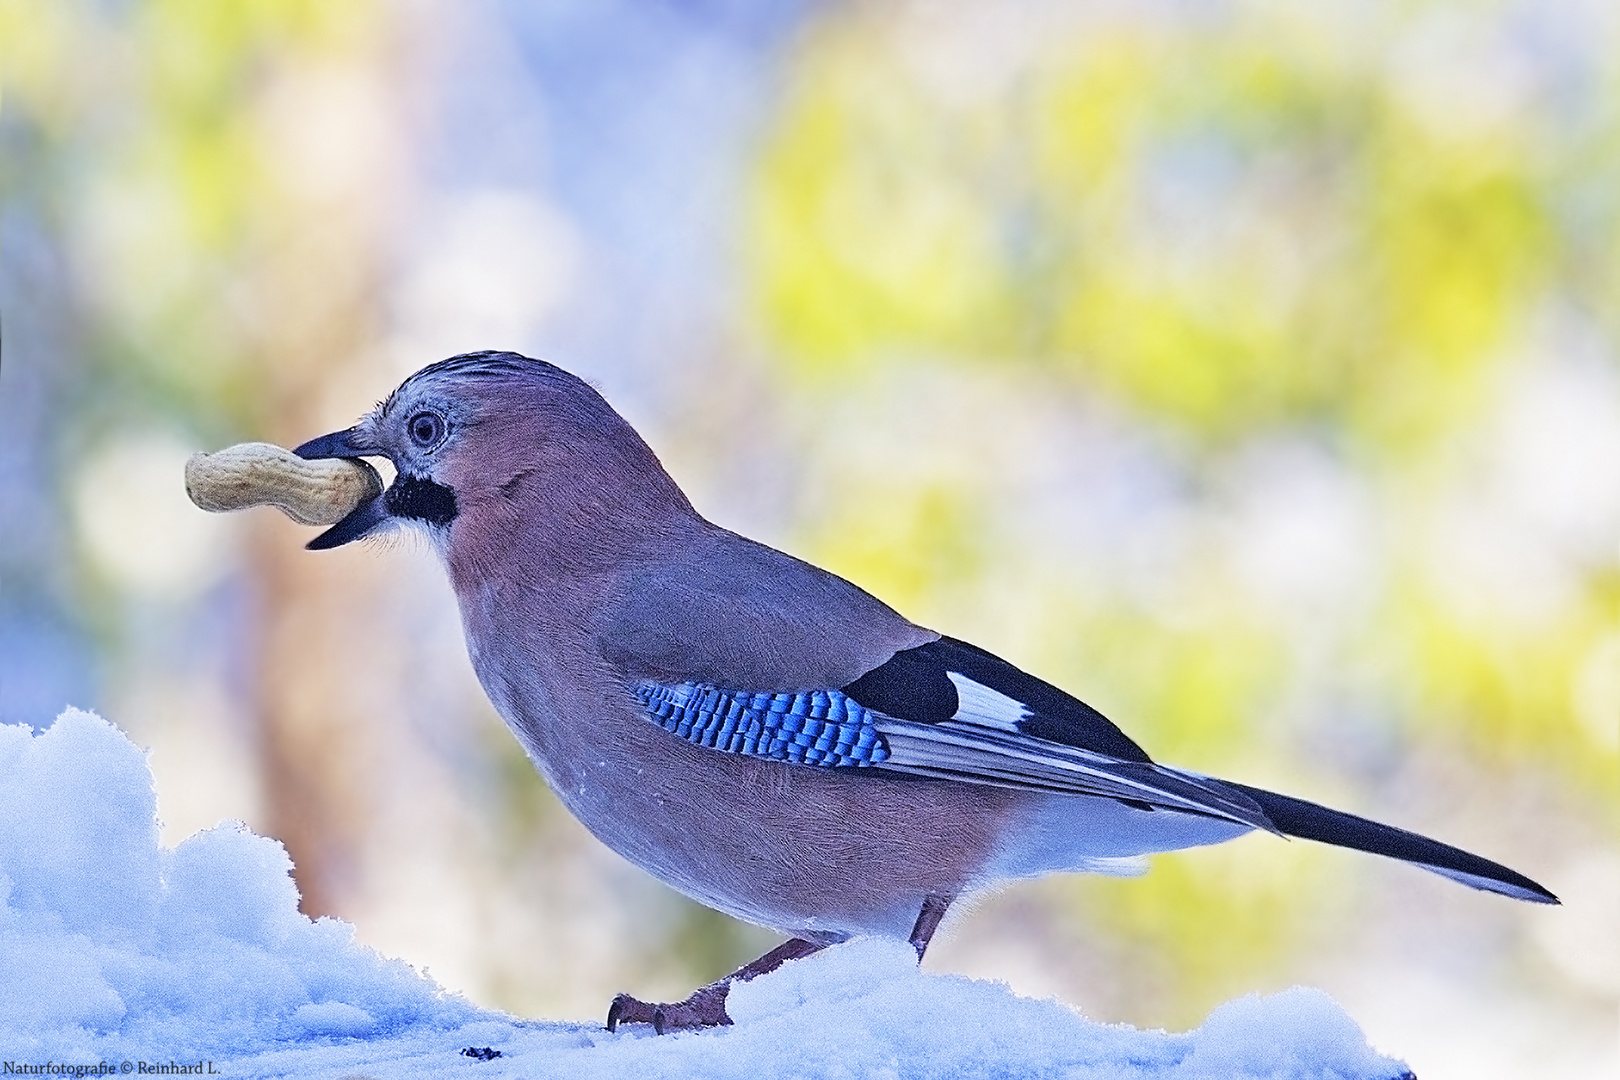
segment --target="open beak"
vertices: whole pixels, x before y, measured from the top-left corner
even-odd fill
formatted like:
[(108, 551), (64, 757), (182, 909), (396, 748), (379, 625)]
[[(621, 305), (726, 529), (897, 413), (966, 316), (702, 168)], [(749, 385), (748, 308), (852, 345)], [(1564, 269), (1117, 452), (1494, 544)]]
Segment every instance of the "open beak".
[(312, 439), (295, 448), (292, 452), (299, 457), (312, 460), (317, 459), (347, 458), (352, 459), (380, 455), (380, 450), (361, 441), (363, 437), (358, 428), (351, 428)]
[[(333, 548), (361, 538), (386, 521), (390, 516), (383, 498), (378, 495), (365, 501), (331, 527), (307, 543), (308, 550), (323, 550)], [(366, 456), (376, 456), (380, 451), (360, 441), (359, 430), (352, 428), (311, 439), (294, 449), (295, 455), (307, 459), (343, 458), (359, 460)]]

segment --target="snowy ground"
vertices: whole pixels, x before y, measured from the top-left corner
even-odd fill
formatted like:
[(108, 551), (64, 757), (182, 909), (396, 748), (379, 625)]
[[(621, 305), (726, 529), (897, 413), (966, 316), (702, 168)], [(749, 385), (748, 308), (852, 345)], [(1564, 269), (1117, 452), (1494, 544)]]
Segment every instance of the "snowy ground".
[(859, 940), (793, 964), (731, 992), (733, 1028), (661, 1037), (637, 1027), (611, 1034), (594, 1025), (521, 1020), (480, 1009), (444, 991), (406, 964), (354, 944), (348, 924), (302, 917), (282, 846), (233, 824), (198, 833), (172, 850), (159, 847), (152, 780), (143, 754), (116, 728), (93, 715), (70, 709), (46, 732), (0, 724), (0, 1068), (6, 1076), (160, 1075), (159, 1065), (225, 1077), (687, 1077), (904, 1077), (1057, 1076), (1087, 1079), (1396, 1078), (1405, 1067), (1368, 1049), (1359, 1029), (1324, 993), (1306, 989), (1228, 1002), (1193, 1033), (1173, 1034), (1094, 1024), (1062, 1004), (1017, 997), (1001, 984), (920, 973), (905, 943)]

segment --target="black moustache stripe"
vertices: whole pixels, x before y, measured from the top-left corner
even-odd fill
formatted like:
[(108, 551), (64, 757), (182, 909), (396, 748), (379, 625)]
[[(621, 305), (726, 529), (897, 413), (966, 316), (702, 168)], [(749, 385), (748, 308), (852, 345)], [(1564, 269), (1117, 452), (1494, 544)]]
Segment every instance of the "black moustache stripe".
[(450, 488), (425, 478), (401, 474), (384, 495), (389, 513), (395, 517), (419, 519), (434, 525), (448, 525), (459, 513), (454, 493)]

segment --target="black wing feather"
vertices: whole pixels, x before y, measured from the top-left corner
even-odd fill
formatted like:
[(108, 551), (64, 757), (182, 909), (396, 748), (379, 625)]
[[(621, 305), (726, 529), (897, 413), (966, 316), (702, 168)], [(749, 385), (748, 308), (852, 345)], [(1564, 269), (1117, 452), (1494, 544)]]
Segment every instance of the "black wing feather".
[(957, 712), (959, 694), (946, 673), (953, 671), (1025, 705), (1030, 715), (1019, 725), (1019, 733), (1129, 761), (1151, 764), (1151, 757), (1100, 712), (1051, 684), (1032, 676), (990, 652), (960, 640), (943, 636), (936, 641), (902, 651), (842, 689), (862, 705), (897, 718), (935, 724), (949, 720)]
[(842, 692), (867, 708), (898, 718), (925, 723), (942, 723), (954, 716), (959, 707), (959, 696), (955, 686), (948, 677), (946, 664), (934, 642), (895, 653), (889, 660), (842, 688)]

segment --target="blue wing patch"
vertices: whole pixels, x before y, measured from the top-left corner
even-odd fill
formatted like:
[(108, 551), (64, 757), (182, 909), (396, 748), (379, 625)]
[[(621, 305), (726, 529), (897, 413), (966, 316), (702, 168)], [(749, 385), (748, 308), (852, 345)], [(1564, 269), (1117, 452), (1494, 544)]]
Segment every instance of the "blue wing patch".
[(637, 684), (635, 691), (651, 719), (673, 734), (707, 748), (759, 756), (792, 763), (823, 766), (869, 766), (889, 758), (889, 746), (874, 724), (875, 714), (842, 692), (819, 690), (790, 693), (755, 693), (725, 690), (701, 684), (685, 683), (673, 686), (649, 681)]
[[(878, 771), (1027, 790), (1103, 796), (1147, 807), (1160, 806), (1227, 818), (1253, 827), (1274, 828), (1251, 798), (1214, 780), (1144, 762), (1130, 761), (1018, 731), (1003, 706), (1017, 701), (989, 697), (989, 690), (964, 678), (966, 705), (951, 719), (930, 723), (898, 718), (864, 704), (845, 691), (820, 689), (794, 692), (752, 692), (692, 682), (669, 684), (647, 680), (632, 687), (648, 719), (675, 736), (705, 748), (794, 764), (824, 767), (869, 767)], [(954, 696), (961, 692), (947, 679)], [(985, 700), (996, 706), (985, 712)]]

